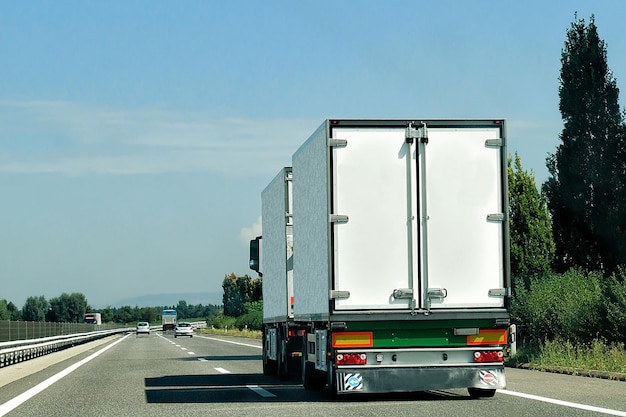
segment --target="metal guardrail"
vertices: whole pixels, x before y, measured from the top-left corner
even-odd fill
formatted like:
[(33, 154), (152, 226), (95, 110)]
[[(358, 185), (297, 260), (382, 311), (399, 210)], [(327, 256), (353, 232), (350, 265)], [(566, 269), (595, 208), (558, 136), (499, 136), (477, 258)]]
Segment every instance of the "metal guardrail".
[[(22, 362), (77, 345), (119, 333), (134, 332), (136, 327), (119, 327), (114, 329), (93, 331), (84, 333), (74, 333), (43, 337), (34, 337), (30, 339), (18, 339), (0, 342), (0, 368)], [(55, 325), (70, 325), (68, 326), (58, 326), (63, 331), (68, 331), (83, 323), (45, 323)], [(206, 322), (192, 322), (192, 325), (197, 328), (206, 327)], [(161, 325), (150, 326), (151, 330), (157, 331), (161, 330)], [(33, 336), (39, 333), (32, 331)], [(95, 327), (95, 325), (86, 325), (84, 326)], [(26, 322), (11, 322), (14, 323), (28, 323)], [(103, 328), (100, 324), (97, 328)]]
[(101, 330), (107, 330), (126, 326), (116, 324), (104, 324), (100, 325), (80, 323), (65, 323), (49, 322), (27, 321), (18, 321), (0, 320), (0, 342), (16, 340), (22, 340), (35, 339), (63, 335), (91, 332)]
[(97, 331), (93, 332), (48, 337), (24, 340), (16, 340), (4, 342), (0, 342), (0, 368), (11, 365), (38, 357), (67, 348), (80, 344), (119, 333), (134, 331), (134, 328), (117, 328), (119, 329)]

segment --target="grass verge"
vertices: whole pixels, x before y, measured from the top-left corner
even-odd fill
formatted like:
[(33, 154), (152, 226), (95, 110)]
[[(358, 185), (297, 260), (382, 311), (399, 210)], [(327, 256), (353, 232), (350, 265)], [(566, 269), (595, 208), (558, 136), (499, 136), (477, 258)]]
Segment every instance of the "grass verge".
[(608, 345), (601, 341), (595, 341), (588, 345), (575, 345), (568, 341), (546, 341), (539, 349), (521, 349), (516, 357), (511, 359), (510, 365), (518, 367), (535, 369), (579, 375), (592, 376), (613, 379), (626, 380), (626, 351), (623, 343)]
[(203, 329), (198, 329), (197, 332), (203, 334), (210, 334), (215, 335), (239, 337), (243, 337), (257, 339), (261, 339), (261, 331), (245, 330), (239, 330), (235, 328), (231, 329), (217, 329), (205, 328)]

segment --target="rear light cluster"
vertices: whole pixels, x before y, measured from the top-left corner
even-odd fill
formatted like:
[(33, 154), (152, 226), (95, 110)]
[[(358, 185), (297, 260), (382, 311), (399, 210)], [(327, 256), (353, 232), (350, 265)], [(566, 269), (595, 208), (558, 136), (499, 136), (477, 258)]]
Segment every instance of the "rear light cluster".
[(365, 365), (367, 362), (367, 355), (364, 353), (340, 353), (336, 355), (336, 365)]
[(474, 363), (500, 362), (504, 362), (504, 356), (502, 351), (475, 351), (474, 354)]

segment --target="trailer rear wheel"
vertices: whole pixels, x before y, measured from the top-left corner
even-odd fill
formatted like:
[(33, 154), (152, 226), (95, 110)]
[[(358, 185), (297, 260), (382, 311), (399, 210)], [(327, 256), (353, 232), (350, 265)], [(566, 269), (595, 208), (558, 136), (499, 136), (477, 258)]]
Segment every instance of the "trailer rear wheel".
[(276, 362), (273, 361), (268, 358), (267, 353), (267, 349), (266, 344), (265, 335), (263, 335), (263, 345), (262, 354), (263, 374), (266, 375), (275, 375), (276, 373)]
[(338, 394), (337, 379), (335, 371), (334, 372), (332, 361), (328, 358), (327, 365), (327, 383), (328, 389), (331, 399), (335, 400), (338, 398)]
[(289, 377), (289, 371), (288, 360), (286, 356), (286, 347), (284, 341), (283, 342), (279, 342), (280, 350), (277, 355), (277, 373), (280, 380), (287, 380)]
[(269, 364), (265, 358), (263, 360), (263, 374), (266, 375), (271, 375), (273, 374), (273, 370), (271, 365)]
[(488, 389), (472, 388), (468, 388), (468, 390), (470, 397), (475, 398), (489, 398), (494, 396), (496, 391), (495, 389)]
[(319, 376), (320, 371), (315, 370), (313, 362), (308, 362), (304, 362), (302, 379), (304, 388), (307, 390), (323, 390), (326, 384), (326, 380), (325, 376)]
[(268, 359), (264, 357), (263, 360), (263, 374), (266, 375), (274, 375), (275, 373), (275, 368), (274, 364), (271, 363), (270, 364)]

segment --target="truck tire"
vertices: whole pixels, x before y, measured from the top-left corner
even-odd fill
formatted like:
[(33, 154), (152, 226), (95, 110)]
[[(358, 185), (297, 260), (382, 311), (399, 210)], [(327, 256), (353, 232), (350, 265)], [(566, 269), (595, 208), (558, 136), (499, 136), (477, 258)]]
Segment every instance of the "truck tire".
[(267, 354), (266, 345), (265, 334), (263, 334), (262, 358), (263, 372), (264, 376), (265, 375), (271, 376), (276, 374), (276, 363), (268, 358)]
[(272, 375), (271, 366), (270, 368), (269, 362), (268, 364), (265, 358), (263, 360), (263, 374), (268, 376), (271, 375)]
[(327, 361), (327, 381), (328, 391), (331, 399), (335, 401), (338, 397), (337, 382), (336, 374), (333, 368), (331, 359), (329, 358)]
[(495, 389), (488, 389), (472, 388), (468, 388), (468, 391), (471, 398), (489, 398), (494, 396), (496, 391)]
[(304, 344), (302, 362), (302, 384), (306, 390), (324, 390), (326, 383), (326, 374), (316, 370), (314, 363), (307, 361), (308, 354), (307, 349), (308, 343), (306, 343), (306, 333), (304, 336)]
[[(289, 379), (289, 361), (287, 353), (287, 345), (284, 340), (278, 342), (280, 349), (277, 356), (277, 373), (280, 380), (285, 380)], [(281, 338), (284, 338), (284, 335), (281, 334)]]
[(313, 363), (309, 362), (304, 362), (302, 379), (303, 385), (306, 390), (314, 390), (318, 391), (324, 389), (326, 385), (326, 380), (325, 376), (320, 376), (319, 371), (315, 370)]

